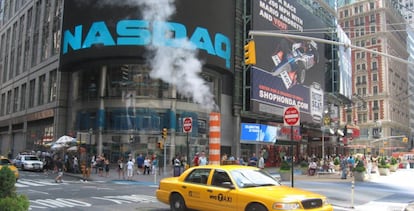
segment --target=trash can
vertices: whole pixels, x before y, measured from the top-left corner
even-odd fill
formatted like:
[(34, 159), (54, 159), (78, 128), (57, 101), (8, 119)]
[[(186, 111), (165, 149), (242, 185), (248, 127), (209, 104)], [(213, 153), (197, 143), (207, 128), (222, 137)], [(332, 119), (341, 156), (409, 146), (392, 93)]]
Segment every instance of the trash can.
[(176, 177), (180, 176), (181, 172), (181, 166), (174, 166), (173, 176)]

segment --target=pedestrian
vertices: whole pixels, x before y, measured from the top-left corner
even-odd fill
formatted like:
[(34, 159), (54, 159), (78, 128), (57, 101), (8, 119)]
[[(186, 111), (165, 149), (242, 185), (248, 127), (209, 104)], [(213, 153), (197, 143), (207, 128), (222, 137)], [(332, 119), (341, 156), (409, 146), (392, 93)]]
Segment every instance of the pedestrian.
[(261, 155), (258, 162), (258, 166), (260, 169), (264, 169), (265, 165), (265, 164), (264, 160), (263, 155)]
[(146, 158), (145, 156), (144, 165), (144, 171), (143, 173), (144, 175), (147, 174), (149, 175), (150, 174), (151, 162), (151, 161), (148, 156)]
[(158, 164), (158, 158), (155, 154), (154, 157), (152, 161), (151, 160), (152, 166), (152, 173), (154, 176), (157, 172)]
[(74, 156), (73, 159), (73, 167), (75, 175), (77, 173), (79, 173), (79, 165), (77, 156)]
[(348, 163), (350, 177), (354, 176), (353, 175), (353, 169), (355, 165), (355, 160), (352, 155), (350, 156), (349, 157), (347, 161)]
[(88, 178), (89, 180), (91, 169), (91, 163), (87, 161), (82, 161), (81, 166), (82, 174), (82, 178), (83, 182), (87, 182)]
[(121, 174), (122, 176), (122, 178), (125, 179), (124, 168), (123, 158), (121, 158), (123, 157), (119, 158), (117, 164), (118, 162), (118, 175), (119, 177), (117, 178), (121, 179)]
[(255, 153), (252, 153), (252, 155), (250, 159), (249, 160), (249, 164), (247, 165), (252, 166), (257, 166), (257, 162), (258, 160)]
[(133, 172), (134, 162), (133, 164), (132, 159), (128, 159), (130, 160), (127, 162), (127, 178), (128, 180), (132, 180)]
[(58, 182), (62, 183), (63, 182), (62, 178), (63, 176), (63, 172), (65, 169), (64, 163), (62, 162), (61, 158), (58, 158), (57, 162), (54, 164), (56, 164), (56, 168), (58, 173), (57, 177), (55, 178), (55, 182), (58, 183)]
[(144, 157), (142, 154), (139, 154), (139, 157), (138, 155), (136, 159), (138, 170), (137, 168), (137, 173), (138, 175), (142, 173), (141, 171), (143, 171), (144, 163), (145, 158)]
[(192, 161), (193, 166), (198, 166), (199, 164), (199, 152), (197, 152), (194, 157)]
[(208, 164), (208, 162), (204, 151), (202, 151), (201, 154), (198, 159), (198, 165), (203, 166)]
[(348, 162), (345, 156), (341, 161), (340, 168), (341, 166), (342, 173), (341, 175), (341, 179), (347, 179), (347, 172), (348, 166)]
[(108, 159), (106, 157), (104, 161), (105, 171), (106, 175), (104, 176), (109, 177), (110, 164)]

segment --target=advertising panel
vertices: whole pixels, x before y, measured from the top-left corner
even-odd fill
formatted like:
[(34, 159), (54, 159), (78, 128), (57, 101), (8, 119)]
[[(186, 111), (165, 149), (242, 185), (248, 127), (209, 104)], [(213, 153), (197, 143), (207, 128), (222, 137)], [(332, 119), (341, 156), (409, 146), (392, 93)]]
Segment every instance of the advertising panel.
[[(256, 64), (251, 71), (251, 90), (252, 110), (256, 112), (267, 112), (271, 111), (272, 114), (282, 115), (283, 107), (294, 106), (299, 106), (301, 113), (301, 122), (320, 123), (322, 118), (326, 62), (325, 54), (327, 50), (323, 43), (318, 43), (312, 40), (299, 40), (286, 37), (265, 37), (255, 36), (256, 46)], [(327, 25), (322, 22), (319, 18), (311, 13), (296, 1), (259, 0), (252, 2), (252, 26), (253, 30), (271, 30), (280, 33), (294, 34), (324, 39), (327, 31)]]
[(241, 123), (241, 141), (248, 142), (260, 142), (275, 143), (277, 139), (278, 132), (281, 128), (269, 125), (260, 124), (248, 123)]
[[(339, 88), (339, 93), (350, 99), (352, 98), (352, 79), (351, 52), (351, 48), (345, 48), (345, 47), (341, 45), (338, 52), (340, 60), (339, 59), (340, 80), (337, 81), (340, 83)], [(346, 34), (338, 24), (337, 28), (337, 32), (339, 41), (340, 42), (348, 44), (352, 44), (350, 40)]]
[[(235, 5), (235, 1), (209, 0), (176, 0), (173, 15), (167, 20), (163, 20), (151, 21), (144, 19), (144, 15), (140, 13), (141, 9), (135, 1), (74, 0), (66, 0), (64, 4), (62, 31), (62, 42), (60, 62), (62, 71), (73, 71), (74, 66), (91, 63), (126, 62), (136, 63), (152, 53), (144, 47), (153, 46), (165, 46), (175, 48), (197, 49), (199, 58), (206, 64), (226, 70), (233, 70), (233, 49)], [(176, 41), (187, 38), (192, 44), (188, 46), (178, 46)], [(160, 9), (153, 14), (162, 13)]]

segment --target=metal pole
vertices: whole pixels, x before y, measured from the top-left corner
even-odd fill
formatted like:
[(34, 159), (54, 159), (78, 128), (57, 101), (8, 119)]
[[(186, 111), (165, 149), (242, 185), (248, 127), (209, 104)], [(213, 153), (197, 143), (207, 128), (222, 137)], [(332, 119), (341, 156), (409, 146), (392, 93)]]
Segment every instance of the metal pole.
[(323, 126), (322, 129), (322, 160), (324, 164), (325, 151), (324, 148), (325, 147), (324, 144), (324, 140), (325, 136), (324, 138), (325, 134), (325, 126)]
[[(189, 155), (189, 132), (187, 132), (187, 140), (186, 144), (187, 146), (187, 150), (186, 155), (187, 153), (186, 157), (187, 155), (186, 161), (186, 165), (188, 165), (189, 168), (190, 166), (189, 158), (190, 160)], [(187, 166), (184, 167), (186, 168)]]
[(354, 176), (351, 183), (351, 208), (354, 208), (354, 189), (355, 185)]
[(166, 159), (167, 161), (166, 156), (166, 149), (167, 145), (166, 143), (166, 139), (164, 139), (164, 143), (163, 148), (164, 146), (163, 151), (164, 149), (164, 154), (163, 163), (164, 161), (163, 170), (163, 174), (165, 177), (166, 173), (166, 170), (167, 166), (166, 166), (167, 164)]
[(291, 148), (290, 152), (291, 156), (291, 187), (294, 187), (294, 159), (293, 161), (294, 155), (293, 156), (294, 151), (293, 149), (294, 145), (293, 130), (293, 126), (291, 126)]

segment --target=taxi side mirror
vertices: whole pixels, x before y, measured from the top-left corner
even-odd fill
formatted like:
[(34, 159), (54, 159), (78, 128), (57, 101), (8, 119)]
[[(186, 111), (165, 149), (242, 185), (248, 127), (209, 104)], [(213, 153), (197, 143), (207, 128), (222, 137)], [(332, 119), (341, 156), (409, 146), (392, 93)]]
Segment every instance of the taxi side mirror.
[(222, 187), (231, 189), (235, 189), (235, 186), (230, 182), (222, 182), (221, 185)]

